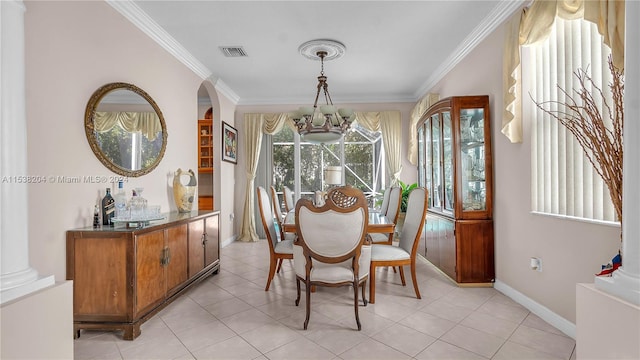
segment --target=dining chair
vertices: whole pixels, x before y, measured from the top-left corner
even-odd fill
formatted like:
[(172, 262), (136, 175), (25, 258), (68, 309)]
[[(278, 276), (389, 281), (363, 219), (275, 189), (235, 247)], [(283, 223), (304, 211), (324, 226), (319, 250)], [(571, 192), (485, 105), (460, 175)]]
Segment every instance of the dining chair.
[(297, 232), (298, 236), (293, 246), (294, 264), (296, 275), (297, 296), (295, 303), (297, 307), (300, 301), (300, 283), (304, 281), (306, 290), (306, 315), (304, 329), (308, 327), (311, 306), (310, 302), (312, 287), (321, 286), (352, 286), (354, 291), (354, 310), (358, 330), (362, 330), (358, 312), (358, 286), (362, 289), (363, 305), (367, 304), (365, 293), (366, 282), (368, 278), (371, 246), (365, 241), (368, 221), (368, 205), (365, 197), (361, 190), (348, 186), (332, 188), (327, 194), (324, 205), (317, 207), (309, 199), (302, 199), (297, 202), (295, 211)]
[(416, 276), (416, 260), (417, 248), (425, 220), (427, 208), (427, 189), (419, 187), (412, 190), (409, 195), (403, 228), (400, 234), (398, 245), (378, 244), (373, 244), (371, 252), (369, 298), (370, 303), (375, 303), (375, 275), (376, 267), (387, 266), (398, 266), (400, 274), (402, 285), (406, 286), (404, 271), (404, 265), (410, 265), (412, 279), (415, 292), (417, 298), (421, 299)]
[(261, 219), (266, 235), (270, 253), (270, 267), (265, 291), (268, 291), (272, 280), (276, 272), (279, 272), (284, 259), (293, 259), (293, 240), (278, 236), (275, 228), (274, 215), (272, 211), (272, 206), (267, 191), (262, 187), (257, 188), (258, 201)]
[[(387, 219), (396, 224), (399, 216), (402, 198), (402, 191), (401, 187), (397, 186), (393, 186), (385, 191), (385, 196), (388, 192), (390, 194), (387, 198), (387, 207), (385, 212), (381, 212), (387, 217)], [(391, 245), (393, 242), (394, 234), (393, 232), (388, 234), (382, 233), (376, 233), (370, 234), (372, 243), (377, 244), (386, 244)]]
[[(283, 214), (281, 210), (280, 204), (277, 193), (274, 186), (270, 186), (270, 189), (273, 206), (274, 216), (278, 225), (279, 233), (281, 239), (292, 240), (296, 237), (294, 233), (288, 233), (284, 231), (284, 227), (283, 225), (286, 214)], [(279, 273), (279, 267), (278, 270)]]
[(283, 194), (284, 198), (285, 212), (290, 212), (288, 211), (294, 210), (295, 206), (294, 199), (294, 195), (291, 189), (286, 186), (283, 186)]
[(388, 189), (383, 192), (383, 198), (381, 206), (379, 211), (381, 214), (385, 214), (387, 211), (389, 203), (389, 200), (391, 192), (391, 188)]

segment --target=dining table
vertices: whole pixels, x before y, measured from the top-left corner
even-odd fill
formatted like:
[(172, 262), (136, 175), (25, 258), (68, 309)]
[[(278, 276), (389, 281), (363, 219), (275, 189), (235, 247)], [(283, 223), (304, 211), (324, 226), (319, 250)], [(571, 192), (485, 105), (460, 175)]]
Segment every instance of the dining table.
[[(368, 216), (367, 233), (393, 233), (395, 230), (395, 224), (384, 215), (382, 213), (375, 211), (369, 211)], [(286, 214), (285, 219), (283, 223), (283, 228), (284, 232), (295, 233), (296, 231), (295, 213), (295, 209), (290, 211)]]

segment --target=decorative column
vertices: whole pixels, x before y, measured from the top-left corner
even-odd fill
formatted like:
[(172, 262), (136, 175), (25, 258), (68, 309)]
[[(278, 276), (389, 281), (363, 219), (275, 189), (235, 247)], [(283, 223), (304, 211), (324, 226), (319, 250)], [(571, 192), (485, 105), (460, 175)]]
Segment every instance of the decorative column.
[(1, 0), (0, 5), (0, 99), (1, 106), (0, 125), (0, 236), (1, 249), (0, 286), (1, 304), (53, 284), (54, 276), (40, 277), (37, 271), (29, 266), (28, 211), (27, 184), (24, 180), (27, 175), (26, 113), (25, 98), (25, 57), (24, 18), (25, 6), (21, 0)]
[(624, 153), (623, 164), (623, 212), (622, 235), (622, 266), (612, 273), (612, 277), (595, 277), (595, 287), (637, 305), (640, 305), (640, 223), (640, 193), (637, 188), (640, 181), (640, 161), (637, 155), (640, 151), (640, 124), (637, 120), (640, 116), (640, 69), (637, 65), (640, 61), (640, 34), (635, 27), (640, 18), (640, 2), (634, 1), (625, 1), (625, 73), (624, 108), (625, 116), (623, 149)]

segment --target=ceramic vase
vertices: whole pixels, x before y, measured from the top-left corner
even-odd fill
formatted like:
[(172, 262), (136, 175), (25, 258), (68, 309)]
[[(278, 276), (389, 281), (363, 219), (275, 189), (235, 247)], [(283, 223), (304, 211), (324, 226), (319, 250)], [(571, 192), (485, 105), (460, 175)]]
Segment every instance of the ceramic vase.
[[(193, 170), (184, 171), (179, 168), (174, 174), (173, 185), (173, 190), (174, 198), (177, 208), (180, 213), (184, 213), (191, 212), (194, 200), (194, 197), (197, 185), (196, 177)], [(185, 184), (181, 180), (183, 176), (189, 176), (189, 181)]]

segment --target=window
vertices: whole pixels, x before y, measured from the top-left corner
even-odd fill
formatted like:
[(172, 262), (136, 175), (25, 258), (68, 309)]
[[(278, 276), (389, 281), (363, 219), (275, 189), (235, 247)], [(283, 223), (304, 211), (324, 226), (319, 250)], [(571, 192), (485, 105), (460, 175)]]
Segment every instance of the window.
[[(532, 209), (536, 212), (603, 221), (616, 221), (615, 212), (607, 188), (585, 155), (582, 148), (572, 134), (556, 121), (537, 108), (529, 99), (531, 119), (532, 149)], [(568, 20), (556, 18), (555, 26), (549, 37), (542, 43), (523, 49), (523, 91), (526, 100), (527, 92), (535, 101), (547, 101), (551, 100), (564, 102), (565, 96), (559, 87), (573, 96), (573, 88), (578, 85), (574, 73), (579, 68), (585, 69), (608, 97), (611, 97), (609, 86), (611, 77), (607, 61), (610, 50), (603, 42), (595, 24), (582, 19)]]
[[(296, 181), (299, 185), (301, 197), (311, 198), (315, 190), (326, 189), (324, 182), (324, 169), (328, 166), (340, 166), (344, 156), (345, 183), (360, 189), (371, 199), (381, 192), (384, 187), (384, 154), (381, 133), (368, 131), (355, 123), (351, 130), (344, 137), (344, 148), (341, 142), (333, 144), (314, 144), (301, 141), (296, 143), (297, 136), (290, 128), (285, 126), (281, 131), (272, 137), (273, 184), (279, 192), (285, 185), (295, 190)], [(300, 154), (299, 169), (300, 177), (296, 179), (295, 158), (297, 146)]]

